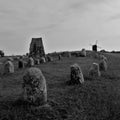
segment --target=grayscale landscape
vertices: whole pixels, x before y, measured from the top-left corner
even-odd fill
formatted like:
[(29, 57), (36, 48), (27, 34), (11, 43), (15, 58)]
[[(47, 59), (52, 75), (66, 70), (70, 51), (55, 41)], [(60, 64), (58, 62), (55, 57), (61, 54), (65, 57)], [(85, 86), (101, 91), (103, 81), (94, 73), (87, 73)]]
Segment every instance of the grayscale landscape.
[(34, 0), (28, 1), (20, 0), (22, 1), (10, 0), (0, 0), (0, 74), (0, 120), (120, 120), (120, 50), (119, 43), (120, 35), (119, 31), (120, 27), (119, 25), (120, 13), (119, 11), (120, 7), (120, 1), (106, 0), (66, 0), (62, 1), (52, 0)]

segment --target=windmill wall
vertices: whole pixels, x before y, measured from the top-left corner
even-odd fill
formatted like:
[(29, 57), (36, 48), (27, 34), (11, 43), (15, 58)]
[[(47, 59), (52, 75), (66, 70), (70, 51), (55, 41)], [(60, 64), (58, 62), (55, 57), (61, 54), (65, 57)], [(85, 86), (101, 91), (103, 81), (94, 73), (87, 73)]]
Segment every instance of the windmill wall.
[(43, 43), (42, 38), (32, 38), (30, 45), (30, 47), (29, 52), (31, 56), (37, 57), (41, 57), (45, 56), (45, 53)]
[(93, 45), (92, 48), (93, 51), (97, 51), (97, 45)]

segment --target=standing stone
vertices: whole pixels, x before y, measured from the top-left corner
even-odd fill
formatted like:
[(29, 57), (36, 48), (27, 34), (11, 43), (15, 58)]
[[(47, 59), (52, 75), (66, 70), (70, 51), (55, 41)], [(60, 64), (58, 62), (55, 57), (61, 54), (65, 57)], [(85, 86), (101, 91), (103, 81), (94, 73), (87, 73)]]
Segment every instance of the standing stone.
[(101, 71), (107, 71), (107, 63), (104, 58), (103, 60), (101, 60), (99, 64), (100, 70)]
[(61, 60), (62, 58), (62, 56), (60, 55), (58, 55), (58, 60)]
[(81, 51), (80, 53), (78, 52), (74, 52), (75, 57), (80, 57), (81, 55)]
[(4, 57), (5, 55), (3, 51), (1, 49), (0, 51), (0, 57)]
[(7, 58), (7, 60), (13, 62), (15, 60), (11, 57)]
[(43, 38), (32, 38), (32, 40), (30, 45), (30, 49), (29, 52), (30, 50), (30, 55), (35, 57), (39, 57), (40, 58), (41, 57), (45, 57), (45, 53), (43, 44), (42, 39)]
[(18, 61), (18, 68), (24, 68), (24, 62), (22, 58), (21, 57)]
[(71, 54), (72, 53), (68, 52), (68, 58), (71, 58)]
[(93, 63), (89, 71), (89, 76), (96, 77), (100, 77), (101, 75), (100, 71), (99, 70), (99, 64), (97, 63)]
[(10, 73), (14, 73), (14, 65), (12, 61), (9, 60), (11, 59), (8, 59), (5, 64), (4, 67), (4, 72), (5, 74)]
[(93, 58), (98, 59), (99, 61), (100, 56), (97, 52), (93, 52)]
[(40, 62), (41, 63), (46, 63), (45, 57), (41, 57)]
[(24, 62), (24, 67), (29, 67), (28, 64), (28, 59), (27, 61), (28, 57)]
[(28, 60), (28, 67), (30, 67), (34, 66), (34, 60), (31, 56)]
[(80, 53), (81, 58), (82, 57), (86, 57), (86, 50), (84, 49), (82, 49)]
[(34, 58), (36, 59), (34, 60), (36, 65), (39, 65), (40, 64), (40, 60), (38, 58)]
[(40, 69), (33, 67), (32, 67), (28, 69), (25, 73), (23, 77), (23, 97), (25, 101), (26, 101), (32, 105), (38, 107), (43, 105), (47, 103), (47, 91), (46, 82), (45, 78)]
[(48, 62), (52, 62), (53, 60), (54, 59), (50, 56), (47, 56), (47, 60)]
[(107, 64), (108, 59), (107, 61), (107, 59), (108, 58), (103, 55), (100, 55), (100, 59), (105, 60)]
[(77, 64), (75, 64), (71, 66), (71, 84), (80, 84), (84, 83), (84, 79), (82, 71), (79, 65)]
[(16, 57), (18, 56), (14, 57), (14, 60), (17, 61), (21, 58), (20, 57)]

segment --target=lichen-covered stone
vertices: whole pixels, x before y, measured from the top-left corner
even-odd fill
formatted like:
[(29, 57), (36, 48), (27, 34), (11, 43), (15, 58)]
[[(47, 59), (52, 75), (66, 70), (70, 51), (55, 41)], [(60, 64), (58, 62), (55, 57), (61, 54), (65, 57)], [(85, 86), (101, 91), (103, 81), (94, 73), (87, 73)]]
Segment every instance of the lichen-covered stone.
[(97, 63), (93, 63), (89, 71), (89, 76), (96, 77), (100, 77), (101, 75), (99, 68), (99, 64)]
[(71, 66), (71, 80), (72, 84), (80, 84), (84, 83), (84, 79), (82, 71), (79, 65), (77, 64), (75, 64)]
[(11, 62), (13, 61), (7, 60), (4, 65), (4, 72), (5, 74), (10, 73), (14, 73), (14, 64)]
[(33, 67), (32, 67), (28, 69), (25, 73), (23, 77), (23, 90), (24, 90), (23, 94), (24, 100), (31, 104), (32, 105), (36, 106), (40, 106), (46, 104), (47, 102), (47, 90), (45, 77), (43, 75), (40, 69)]
[(101, 71), (107, 71), (107, 63), (105, 59), (101, 60), (99, 64), (100, 70)]

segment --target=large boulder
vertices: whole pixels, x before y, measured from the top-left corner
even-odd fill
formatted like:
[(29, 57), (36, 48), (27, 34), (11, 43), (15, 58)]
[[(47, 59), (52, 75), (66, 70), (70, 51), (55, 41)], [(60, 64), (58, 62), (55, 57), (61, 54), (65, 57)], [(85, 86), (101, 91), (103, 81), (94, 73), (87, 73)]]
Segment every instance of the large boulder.
[(84, 83), (84, 79), (82, 71), (79, 65), (77, 64), (75, 64), (70, 67), (71, 69), (71, 82), (70, 80), (71, 84), (80, 84)]
[(47, 103), (47, 91), (46, 82), (45, 78), (40, 69), (33, 67), (32, 67), (28, 69), (25, 73), (23, 77), (23, 96), (24, 100), (31, 104), (31, 105), (39, 107), (37, 106), (39, 106), (43, 105)]
[(96, 77), (100, 77), (101, 75), (99, 68), (99, 64), (97, 63), (93, 63), (89, 71), (89, 76)]
[(10, 73), (14, 73), (14, 66), (13, 62), (8, 59), (5, 63), (4, 66), (4, 73), (6, 74)]
[(107, 63), (105, 59), (102, 59), (99, 64), (100, 71), (107, 71)]

